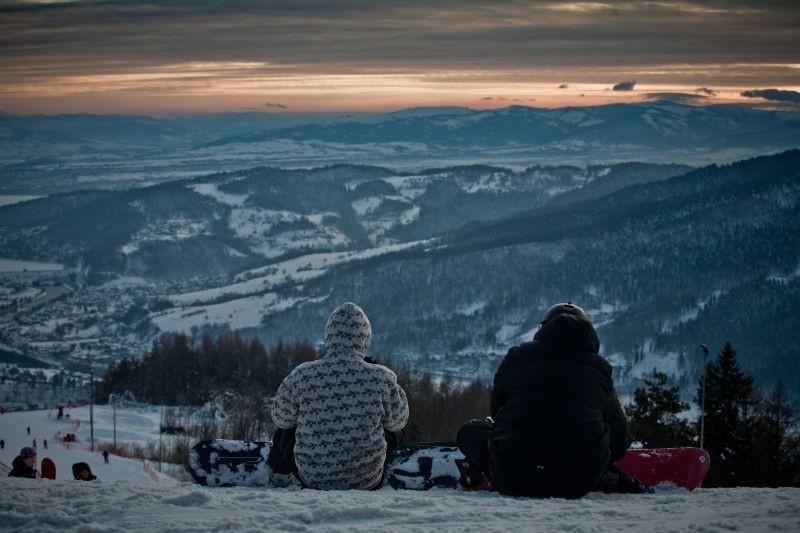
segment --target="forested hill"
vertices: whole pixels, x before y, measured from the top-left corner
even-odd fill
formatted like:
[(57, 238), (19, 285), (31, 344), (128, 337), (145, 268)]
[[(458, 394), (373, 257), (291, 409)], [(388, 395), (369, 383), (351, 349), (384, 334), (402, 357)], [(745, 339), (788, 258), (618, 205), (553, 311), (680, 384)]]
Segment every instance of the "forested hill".
[[(335, 306), (349, 300), (359, 303), (373, 322), (373, 353), (400, 359), (418, 368), (464, 378), (490, 377), (508, 347), (533, 337), (541, 313), (554, 302), (570, 300), (586, 307), (599, 330), (603, 351), (614, 362), (620, 386), (628, 387), (653, 369), (664, 370), (684, 386), (695, 381), (701, 366), (700, 342), (718, 350), (729, 339), (738, 350), (743, 366), (768, 387), (781, 375), (789, 387), (800, 387), (800, 352), (792, 340), (800, 310), (800, 197), (800, 150), (696, 169), (678, 165), (623, 164), (580, 167), (532, 167), (519, 171), (480, 165), (441, 168), (413, 174), (377, 167), (348, 165), (296, 170), (258, 168), (126, 191), (70, 193), (0, 208), (0, 257), (75, 264), (84, 260), (89, 272), (86, 289), (57, 310), (44, 309), (17, 331), (24, 341), (51, 341), (52, 319), (76, 309), (97, 309), (90, 321), (81, 316), (82, 332), (149, 345), (154, 335), (167, 331), (238, 331), (259, 336), (266, 344), (303, 339), (321, 341), (325, 320)], [(136, 280), (138, 289), (113, 293), (118, 278)], [(30, 342), (30, 355), (51, 358), (45, 344)]]
[[(665, 181), (631, 186), (596, 200), (543, 208), (499, 222), (478, 225), (449, 234), (439, 245), (342, 269), (303, 287), (303, 297), (333, 303), (349, 299), (359, 302), (373, 320), (376, 350), (418, 358), (421, 365), (489, 375), (498, 358), (486, 357), (532, 336), (542, 312), (553, 302), (568, 300), (585, 305), (598, 327), (604, 352), (613, 359), (620, 381), (658, 368), (687, 383), (694, 380), (702, 363), (697, 347), (701, 342), (718, 348), (728, 339), (738, 348), (743, 365), (769, 384), (781, 375), (792, 387), (800, 386), (800, 348), (792, 341), (800, 312), (800, 151), (794, 150), (773, 156), (761, 157), (729, 165), (705, 167)], [(313, 338), (320, 333), (329, 305), (302, 305), (265, 317), (262, 333)]]

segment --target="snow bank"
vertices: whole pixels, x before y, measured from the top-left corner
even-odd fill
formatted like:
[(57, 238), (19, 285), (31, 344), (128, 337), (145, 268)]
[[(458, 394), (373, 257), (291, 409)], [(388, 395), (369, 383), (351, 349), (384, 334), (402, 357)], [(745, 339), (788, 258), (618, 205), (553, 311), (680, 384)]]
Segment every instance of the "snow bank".
[[(311, 490), (246, 487), (209, 488), (165, 478), (154, 479), (143, 471), (141, 462), (113, 456), (107, 465), (100, 455), (78, 447), (68, 448), (55, 444), (54, 432), (71, 430), (71, 423), (52, 419), (48, 410), (0, 414), (0, 436), (7, 442), (0, 459), (8, 464), (20, 448), (36, 437), (40, 445), (38, 460), (50, 455), (59, 467), (57, 481), (0, 477), (0, 530), (23, 531), (198, 531), (412, 531), (625, 531), (800, 531), (800, 489), (699, 489), (691, 493), (678, 489), (664, 489), (650, 495), (608, 495), (593, 493), (579, 501), (512, 498), (484, 492), (469, 493), (437, 488), (428, 492), (396, 491), (388, 487), (374, 492), (349, 491), (329, 492)], [(117, 438), (130, 442), (144, 442), (158, 437), (159, 408), (117, 409)], [(113, 410), (106, 405), (95, 409), (95, 438), (106, 443), (112, 438)], [(70, 464), (80, 461), (88, 462), (99, 479), (90, 483), (71, 480)], [(88, 407), (69, 409), (71, 420), (88, 419)], [(88, 441), (88, 424), (82, 422), (76, 432), (80, 444)], [(50, 440), (50, 450), (41, 449), (42, 438)]]
[(352, 531), (506, 531), (516, 529), (524, 531), (685, 531), (690, 530), (797, 531), (800, 524), (800, 489), (703, 489), (693, 492), (665, 492), (652, 495), (611, 495), (593, 494), (581, 500), (536, 500), (505, 497), (490, 493), (466, 493), (440, 489), (427, 492), (400, 491), (384, 488), (376, 492), (295, 490), (246, 488), (211, 489), (189, 484), (173, 486), (141, 486), (124, 483), (4, 479), (0, 499), (0, 524), (9, 529), (29, 531), (50, 531), (57, 529), (80, 531), (254, 531), (258, 530), (323, 531), (345, 530)]

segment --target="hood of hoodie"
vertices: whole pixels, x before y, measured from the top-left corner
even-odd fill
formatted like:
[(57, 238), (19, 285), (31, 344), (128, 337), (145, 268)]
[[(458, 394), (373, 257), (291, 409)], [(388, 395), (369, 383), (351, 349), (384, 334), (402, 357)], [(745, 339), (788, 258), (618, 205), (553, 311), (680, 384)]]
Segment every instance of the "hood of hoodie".
[(23, 457), (19, 456), (16, 456), (12, 462), (12, 468), (16, 469), (33, 470), (33, 467), (29, 467), (24, 461)]
[(351, 302), (347, 302), (336, 308), (329, 317), (325, 329), (325, 351), (326, 355), (341, 353), (353, 353), (362, 358), (366, 356), (371, 342), (371, 325), (366, 315), (362, 309)]
[(80, 462), (72, 465), (72, 469), (75, 480), (84, 480), (80, 475), (80, 471), (86, 470), (89, 472), (89, 476), (87, 480), (93, 480), (97, 478), (92, 472), (88, 464), (84, 462)]
[(575, 315), (563, 314), (555, 317), (544, 324), (534, 336), (535, 340), (542, 341), (555, 346), (572, 349), (584, 352), (598, 353), (600, 346), (599, 339), (595, 330), (590, 321)]

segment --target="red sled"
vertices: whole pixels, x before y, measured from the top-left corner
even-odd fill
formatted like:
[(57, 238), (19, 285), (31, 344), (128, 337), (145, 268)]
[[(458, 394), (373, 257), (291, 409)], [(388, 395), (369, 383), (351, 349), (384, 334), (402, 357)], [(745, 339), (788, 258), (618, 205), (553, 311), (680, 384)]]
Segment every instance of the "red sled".
[(48, 479), (55, 480), (56, 478), (56, 467), (54, 462), (49, 458), (44, 458), (41, 463), (41, 476)]
[(651, 487), (663, 484), (672, 484), (690, 491), (700, 486), (707, 473), (710, 463), (710, 456), (704, 449), (693, 447), (683, 447), (681, 448), (633, 449), (627, 451), (625, 456), (615, 464), (616, 468), (634, 478)]

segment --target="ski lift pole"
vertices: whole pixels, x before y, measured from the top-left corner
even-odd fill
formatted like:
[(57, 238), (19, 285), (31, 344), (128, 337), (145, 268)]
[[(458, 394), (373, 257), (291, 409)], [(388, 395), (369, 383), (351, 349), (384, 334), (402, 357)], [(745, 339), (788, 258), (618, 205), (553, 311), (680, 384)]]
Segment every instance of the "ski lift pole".
[(162, 438), (163, 440), (164, 420), (164, 406), (162, 403), (161, 408), (161, 413), (159, 427), (159, 473), (163, 472), (162, 471), (163, 453), (163, 443)]
[(705, 398), (706, 380), (707, 370), (706, 357), (708, 356), (709, 350), (705, 344), (701, 344), (700, 348), (703, 354), (703, 372), (701, 390), (701, 419), (700, 442), (700, 448), (704, 450), (704, 430), (705, 408)]
[(94, 430), (93, 423), (94, 419), (93, 415), (94, 401), (94, 374), (93, 369), (90, 372), (90, 435), (91, 451), (94, 452)]

